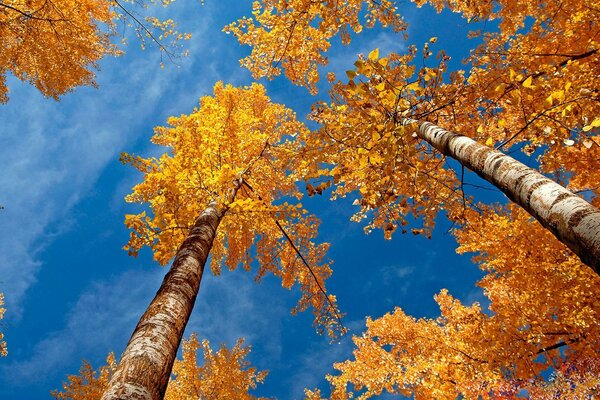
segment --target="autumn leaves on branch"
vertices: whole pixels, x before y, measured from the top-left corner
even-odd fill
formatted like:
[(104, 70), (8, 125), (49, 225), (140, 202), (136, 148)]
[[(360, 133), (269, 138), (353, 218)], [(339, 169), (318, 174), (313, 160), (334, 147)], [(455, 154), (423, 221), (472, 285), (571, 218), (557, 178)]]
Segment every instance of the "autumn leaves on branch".
[[(367, 231), (380, 227), (387, 238), (399, 228), (406, 231), (414, 218), (422, 222), (411, 232), (428, 234), (442, 209), (456, 225), (461, 251), (473, 251), (487, 275), (480, 283), (492, 303), (487, 313), (477, 305), (465, 306), (444, 291), (437, 298), (443, 316), (436, 320), (415, 320), (400, 311), (368, 324), (368, 332), (356, 341), (355, 360), (335, 365), (341, 374), (328, 377), (332, 385), (331, 399), (368, 398), (384, 391), (422, 398), (516, 396), (524, 390), (544, 396), (587, 394), (598, 388), (599, 308), (596, 300), (600, 289), (600, 211), (596, 208), (600, 195), (600, 169), (599, 108), (598, 5), (574, 0), (563, 2), (522, 2), (505, 0), (494, 2), (429, 1), (439, 11), (447, 7), (471, 20), (498, 19), (500, 31), (488, 33), (469, 59), (470, 71), (456, 71), (445, 78), (449, 56), (439, 51), (434, 65), (430, 67), (435, 37), (423, 46), (421, 60), (414, 45), (405, 54), (380, 57), (378, 50), (359, 58), (343, 83), (330, 73), (331, 103), (317, 103), (311, 116), (322, 128), (303, 139), (299, 176), (322, 183), (308, 186), (309, 192), (332, 185), (334, 198), (358, 193), (356, 220), (368, 219)], [(254, 18), (242, 20), (228, 28), (244, 43), (253, 45), (253, 53), (242, 62), (257, 76), (271, 76), (281, 66), (292, 81), (314, 91), (318, 75), (310, 60), (327, 63), (323, 54), (334, 31), (325, 16), (337, 10), (331, 2), (297, 1), (255, 2)], [(464, 167), (473, 170), (541, 222), (545, 230), (515, 206), (496, 208), (475, 203), (465, 192)], [(584, 199), (492, 147), (499, 149), (520, 148), (527, 156), (538, 151), (541, 171), (554, 176), (557, 181), (584, 195)], [(577, 387), (545, 384), (541, 371), (555, 368), (555, 382), (576, 381)], [(298, 45), (294, 45), (297, 26), (315, 30)], [(446, 164), (445, 156), (461, 162), (463, 170), (457, 173)], [(355, 14), (347, 11), (335, 14), (338, 22), (353, 21)], [(307, 398), (318, 399), (321, 393), (308, 391)], [(466, 137), (447, 130), (462, 132)]]
[(170, 127), (157, 127), (151, 141), (170, 150), (159, 158), (145, 159), (124, 154), (123, 159), (144, 173), (144, 181), (135, 186), (127, 201), (149, 204), (152, 215), (140, 214), (126, 216), (126, 224), (132, 231), (127, 250), (134, 255), (144, 246), (152, 247), (155, 260), (164, 265), (174, 257), (173, 264), (154, 299), (138, 323), (102, 398), (111, 399), (135, 397), (158, 399), (164, 396), (178, 347), (198, 293), (205, 264), (210, 252), (212, 273), (219, 276), (222, 264), (232, 270), (240, 266), (246, 270), (252, 270), (255, 257), (258, 264), (257, 281), (269, 272), (280, 278), (284, 287), (289, 288), (297, 284), (303, 294), (293, 312), (313, 308), (316, 329), (335, 338), (344, 328), (333, 296), (325, 292), (325, 281), (331, 274), (329, 263), (324, 258), (328, 245), (314, 243), (319, 220), (309, 215), (297, 201), (301, 196), (294, 179), (288, 172), (294, 169), (298, 143), (285, 138), (304, 134), (306, 128), (290, 109), (270, 101), (261, 85), (255, 84), (243, 89), (216, 83), (213, 96), (202, 97), (199, 107), (192, 114), (169, 118)]
[[(0, 0), (0, 103), (7, 103), (9, 90), (6, 84), (6, 74), (10, 73), (18, 79), (32, 84), (45, 96), (55, 99), (79, 86), (87, 85), (96, 86), (95, 73), (101, 59), (108, 55), (118, 55), (123, 52), (113, 41), (130, 27), (144, 47), (147, 41), (155, 43), (159, 47), (161, 55), (165, 55), (170, 59), (176, 58), (181, 51), (179, 41), (189, 39), (189, 35), (177, 31), (173, 19), (161, 20), (146, 13), (148, 6), (158, 4), (166, 6), (173, 1), (166, 0)], [(120, 40), (125, 41), (127, 36), (122, 36)]]
[[(169, 118), (169, 126), (156, 128), (152, 142), (167, 149), (158, 159), (124, 155), (123, 160), (145, 174), (126, 201), (147, 204), (150, 210), (125, 217), (132, 234), (126, 248), (133, 256), (144, 246), (150, 247), (158, 264), (174, 262), (157, 295), (140, 320), (117, 367), (112, 357), (96, 379), (86, 366), (83, 371), (86, 381), (102, 380), (103, 399), (131, 397), (158, 399), (178, 389), (182, 396), (211, 397), (209, 364), (225, 361), (245, 393), (265, 377), (241, 361), (246, 354), (240, 344), (213, 357), (207, 343), (203, 345), (207, 369), (196, 370), (197, 338), (185, 344), (183, 362), (174, 359), (195, 300), (209, 253), (212, 272), (218, 275), (223, 265), (230, 269), (257, 267), (257, 280), (269, 272), (281, 279), (283, 287), (299, 286), (302, 296), (294, 311), (313, 310), (316, 328), (334, 336), (344, 331), (334, 297), (324, 289), (331, 270), (325, 255), (328, 245), (315, 242), (319, 221), (302, 207), (297, 181), (305, 181), (309, 196), (331, 187), (332, 198), (356, 196), (354, 221), (366, 220), (366, 232), (380, 228), (388, 239), (398, 230), (429, 236), (441, 211), (452, 221), (460, 252), (472, 252), (485, 275), (479, 283), (491, 304), (487, 311), (478, 304), (465, 305), (444, 290), (436, 296), (441, 315), (435, 319), (415, 319), (398, 308), (378, 320), (367, 320), (367, 332), (355, 339), (354, 359), (335, 364), (339, 374), (330, 377), (331, 399), (368, 398), (386, 391), (424, 399), (485, 398), (499, 396), (516, 397), (522, 390), (547, 396), (569, 390), (567, 382), (575, 382), (584, 393), (598, 387), (600, 262), (600, 158), (599, 32), (600, 3), (577, 0), (558, 2), (416, 0), (418, 7), (428, 3), (440, 11), (446, 7), (470, 20), (498, 20), (498, 31), (485, 33), (467, 61), (468, 70), (448, 72), (449, 55), (442, 51), (432, 57), (437, 38), (432, 38), (419, 49), (411, 45), (405, 54), (380, 55), (377, 49), (359, 57), (343, 78), (328, 73), (331, 101), (316, 103), (309, 118), (320, 126), (310, 132), (287, 107), (271, 102), (261, 84), (238, 88), (219, 83), (191, 114)], [(0, 2), (1, 78), (7, 71), (37, 86), (43, 94), (55, 98), (78, 85), (95, 83), (92, 70), (104, 55), (119, 53), (110, 41), (117, 19), (125, 18), (151, 40), (186, 38), (174, 32), (172, 21), (144, 20), (163, 34), (157, 37), (120, 2)], [(284, 75), (314, 94), (332, 39), (339, 35), (345, 45), (364, 28), (379, 24), (401, 33), (408, 28), (392, 1), (264, 0), (253, 3), (253, 18), (244, 18), (224, 28), (253, 50), (241, 63), (257, 78)], [(465, 193), (464, 168), (471, 169), (515, 203), (502, 206), (481, 204)], [(517, 151), (538, 155), (539, 173), (505, 153)], [(547, 384), (542, 373), (554, 369), (554, 386)], [(35, 42), (47, 42), (50, 51), (37, 53)], [(174, 361), (178, 383), (167, 386)], [(83, 381), (73, 378), (65, 390), (72, 390)], [(0, 100), (7, 101), (4, 81), (0, 83)], [(322, 398), (317, 390), (305, 393), (310, 400)], [(447, 159), (457, 160), (461, 167), (451, 169)]]
[[(196, 335), (192, 335), (189, 340), (184, 340), (182, 344), (182, 356), (173, 364), (172, 375), (164, 396), (164, 400), (195, 400), (199, 399), (212, 400), (233, 400), (237, 399), (246, 400), (264, 400), (250, 395), (249, 391), (256, 388), (257, 384), (262, 383), (267, 375), (267, 371), (258, 371), (246, 360), (251, 348), (244, 346), (243, 340), (239, 340), (231, 350), (224, 346), (216, 351), (212, 350), (207, 340), (199, 341)], [(111, 353), (107, 358), (107, 364), (94, 371), (91, 365), (85, 361), (78, 375), (72, 375), (68, 377), (68, 382), (63, 385), (63, 391), (53, 391), (52, 395), (57, 399), (97, 400), (102, 396), (115, 372), (116, 366), (115, 356)], [(203, 364), (200, 366), (197, 353), (202, 348)]]

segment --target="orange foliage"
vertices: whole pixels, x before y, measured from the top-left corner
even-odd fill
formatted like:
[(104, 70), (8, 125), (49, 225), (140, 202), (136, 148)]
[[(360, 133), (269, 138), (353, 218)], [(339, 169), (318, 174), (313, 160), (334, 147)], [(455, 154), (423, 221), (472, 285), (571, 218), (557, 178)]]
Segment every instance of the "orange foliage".
[[(95, 85), (95, 73), (100, 59), (107, 55), (116, 55), (120, 53), (115, 45), (111, 43), (111, 38), (117, 35), (116, 25), (119, 21), (134, 28), (143, 44), (147, 38), (156, 41), (163, 52), (170, 56), (177, 47), (177, 41), (190, 37), (176, 31), (172, 19), (160, 20), (155, 17), (143, 16), (141, 12), (151, 4), (161, 3), (166, 6), (172, 1), (155, 0), (143, 1), (123, 0), (123, 4), (116, 0), (9, 0), (0, 2), (0, 104), (8, 101), (8, 89), (6, 85), (6, 74), (10, 73), (19, 79), (33, 85), (43, 94), (56, 100), (60, 96), (81, 85)], [(126, 6), (126, 2), (131, 4), (131, 11)], [(163, 45), (162, 40), (171, 42)]]
[[(213, 352), (207, 339), (202, 341), (202, 347), (204, 355), (204, 365), (198, 365), (196, 352), (200, 347), (197, 337), (194, 333), (188, 341), (184, 340), (182, 344), (182, 359), (175, 361), (170, 381), (165, 396), (165, 400), (194, 400), (200, 398), (207, 400), (233, 399), (260, 400), (248, 393), (263, 381), (268, 371), (258, 371), (245, 359), (250, 351), (250, 347), (243, 347), (243, 339), (239, 340), (231, 351), (223, 345), (217, 352)], [(107, 364), (94, 371), (91, 365), (85, 360), (78, 375), (72, 375), (68, 377), (68, 382), (63, 384), (63, 391), (51, 391), (53, 398), (64, 400), (100, 400), (116, 367), (116, 362), (112, 352), (107, 358)]]
[(110, 33), (103, 32), (99, 25), (113, 27), (113, 14), (109, 1), (88, 0), (82, 1), (10, 0), (0, 3), (0, 102), (6, 102), (8, 90), (5, 84), (5, 76), (8, 71), (18, 78), (34, 85), (45, 95), (56, 99), (76, 86), (94, 84), (94, 74), (91, 70), (97, 67), (97, 63), (104, 55), (117, 53), (115, 47), (110, 44)]
[(312, 93), (316, 93), (316, 84), (319, 80), (318, 67), (327, 64), (327, 59), (324, 54), (329, 48), (333, 37), (340, 34), (344, 44), (349, 44), (351, 40), (350, 31), (360, 33), (363, 28), (361, 11), (365, 6), (364, 19), (367, 27), (373, 27), (378, 21), (384, 26), (391, 26), (397, 31), (405, 30), (407, 26), (397, 14), (392, 1), (388, 0), (374, 1), (352, 0), (336, 1), (330, 0), (322, 1), (300, 0), (262, 0), (253, 2), (253, 18), (244, 18), (226, 27), (224, 31), (233, 33), (241, 43), (253, 46), (251, 55), (241, 60), (241, 64), (249, 69), (255, 78), (266, 77), (271, 78), (280, 74), (282, 67), (287, 77), (295, 84), (307, 87)]
[[(518, 394), (522, 389), (552, 392), (540, 373), (553, 367), (562, 379), (568, 381), (560, 368), (586, 360), (597, 360), (600, 355), (600, 307), (596, 301), (600, 288), (600, 278), (588, 268), (572, 268), (581, 263), (576, 256), (524, 212), (514, 205), (507, 209), (489, 208), (481, 216), (470, 211), (469, 224), (457, 233), (459, 252), (473, 251), (478, 253), (475, 259), (487, 274), (479, 284), (491, 301), (490, 312), (484, 312), (478, 304), (466, 306), (443, 290), (436, 298), (441, 310), (441, 316), (434, 320), (412, 318), (399, 309), (376, 320), (367, 320), (367, 333), (355, 338), (354, 360), (335, 364), (341, 375), (328, 377), (333, 387), (331, 399), (349, 399), (348, 382), (365, 398), (387, 391), (421, 399), (454, 399), (460, 395), (470, 398), (511, 398), (508, 393)], [(571, 378), (582, 380), (581, 393), (591, 394), (599, 382), (582, 367)], [(309, 397), (318, 398), (318, 393), (309, 392)]]
[(116, 367), (117, 364), (113, 353), (110, 353), (106, 360), (107, 364), (100, 367), (97, 372), (92, 368), (91, 364), (84, 360), (78, 375), (72, 375), (68, 376), (68, 382), (63, 383), (63, 392), (57, 390), (50, 392), (53, 397), (60, 400), (100, 400)]
[(231, 270), (240, 266), (249, 271), (255, 259), (259, 264), (258, 279), (268, 272), (280, 277), (284, 287), (289, 288), (298, 283), (303, 293), (296, 310), (303, 310), (313, 306), (316, 327), (334, 335), (335, 330), (341, 328), (334, 296), (327, 296), (324, 290), (324, 281), (332, 274), (328, 262), (323, 260), (329, 244), (315, 244), (319, 221), (313, 216), (309, 216), (297, 200), (301, 195), (288, 171), (294, 169), (296, 144), (285, 138), (307, 130), (290, 109), (270, 101), (263, 86), (255, 84), (245, 88), (237, 88), (219, 83), (214, 87), (214, 96), (203, 97), (199, 107), (192, 114), (169, 118), (170, 127), (157, 127), (152, 142), (170, 148), (159, 158), (141, 158), (127, 155), (123, 158), (144, 173), (144, 181), (135, 186), (127, 201), (149, 204), (153, 214), (126, 215), (125, 223), (131, 230), (130, 240), (125, 248), (134, 255), (144, 246), (151, 247), (158, 262), (164, 265), (172, 258), (199, 214), (212, 202), (217, 202), (224, 215), (211, 250), (211, 270), (218, 276), (222, 263)]
[(311, 118), (321, 124), (322, 128), (301, 138), (305, 146), (304, 157), (297, 171), (299, 178), (331, 179), (335, 184), (333, 198), (355, 193), (360, 196), (356, 203), (361, 207), (353, 219), (358, 221), (368, 216), (374, 217), (365, 229), (381, 228), (388, 239), (399, 226), (404, 227), (409, 223), (408, 215), (421, 219), (424, 226), (413, 229), (413, 233), (427, 233), (433, 226), (437, 214), (442, 208), (462, 207), (462, 196), (458, 189), (459, 182), (453, 171), (445, 166), (443, 156), (415, 138), (412, 127), (403, 125), (403, 117), (421, 112), (421, 97), (434, 90), (439, 80), (435, 70), (425, 68), (417, 72), (413, 62), (417, 49), (411, 48), (408, 54), (401, 56), (393, 54), (388, 57), (380, 57), (377, 49), (355, 62), (355, 69), (347, 71), (348, 83), (336, 82), (331, 90), (331, 104), (322, 103), (315, 105)]
[[(199, 398), (209, 400), (267, 400), (263, 398), (257, 398), (249, 393), (250, 390), (255, 389), (258, 383), (262, 383), (269, 371), (258, 371), (255, 367), (250, 367), (250, 362), (245, 359), (250, 351), (250, 347), (243, 347), (244, 339), (239, 339), (231, 351), (223, 345), (218, 351), (213, 352), (208, 341), (204, 339), (200, 345), (195, 333), (188, 341), (184, 341), (182, 345), (183, 352), (181, 360), (176, 360), (172, 371), (173, 377), (169, 383), (165, 396), (165, 400), (194, 400)], [(201, 346), (203, 351), (204, 365), (198, 367), (197, 356), (197, 351)]]

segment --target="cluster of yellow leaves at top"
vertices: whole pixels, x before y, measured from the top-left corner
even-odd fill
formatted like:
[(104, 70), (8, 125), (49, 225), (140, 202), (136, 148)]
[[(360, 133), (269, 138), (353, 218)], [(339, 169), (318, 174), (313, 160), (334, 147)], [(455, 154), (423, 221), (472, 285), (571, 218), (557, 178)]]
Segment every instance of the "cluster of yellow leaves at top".
[[(0, 356), (6, 356), (7, 354), (7, 350), (6, 343), (3, 339), (3, 335), (0, 331)], [(0, 319), (1, 321), (3, 317), (5, 312), (5, 308), (1, 307), (4, 305), (4, 294), (0, 292)]]
[(304, 153), (296, 173), (303, 179), (322, 179), (325, 175), (335, 183), (334, 198), (356, 193), (359, 197), (355, 203), (361, 207), (353, 219), (359, 220), (372, 215), (372, 219), (365, 229), (382, 228), (386, 238), (390, 238), (392, 234), (399, 226), (403, 227), (409, 224), (408, 214), (422, 221), (422, 228), (413, 228), (413, 233), (428, 233), (433, 226), (437, 214), (442, 208), (451, 209), (455, 203), (462, 207), (462, 197), (456, 189), (459, 183), (453, 171), (445, 167), (444, 158), (417, 139), (411, 126), (406, 126), (403, 121), (406, 116), (413, 116), (419, 112), (420, 98), (432, 91), (439, 82), (435, 71), (426, 67), (417, 71), (413, 63), (417, 50), (413, 46), (406, 55), (393, 54), (381, 58), (377, 49), (354, 63), (355, 69), (346, 71), (348, 82), (336, 81), (331, 90), (332, 103), (319, 103), (313, 109), (311, 118), (323, 126), (302, 139), (305, 144)]
[[(297, 283), (303, 293), (295, 311), (313, 307), (316, 329), (326, 329), (332, 336), (340, 326), (334, 297), (325, 293), (324, 282), (331, 274), (329, 262), (324, 260), (328, 245), (315, 243), (319, 221), (308, 213), (297, 200), (302, 196), (288, 172), (294, 170), (298, 144), (290, 139), (295, 135), (305, 135), (306, 128), (290, 109), (270, 101), (263, 86), (256, 84), (243, 88), (216, 83), (213, 96), (204, 96), (192, 114), (169, 118), (170, 126), (156, 128), (152, 141), (170, 150), (158, 158), (142, 158), (124, 154), (124, 159), (145, 174), (143, 182), (135, 186), (126, 201), (149, 204), (152, 214), (127, 215), (125, 223), (131, 230), (130, 240), (125, 248), (134, 256), (144, 245), (151, 248), (157, 261), (163, 265), (173, 258), (179, 246), (185, 239), (195, 220), (209, 204), (216, 202), (223, 215), (211, 251), (211, 270), (218, 276), (222, 263), (231, 270), (240, 266), (250, 271), (254, 258), (259, 264), (257, 280), (268, 271), (281, 278), (284, 287), (290, 288)], [(311, 268), (305, 265), (300, 254)], [(282, 231), (288, 233), (290, 241)]]
[[(335, 364), (341, 374), (327, 377), (333, 386), (331, 399), (349, 399), (348, 382), (366, 399), (386, 391), (422, 399), (454, 399), (460, 395), (469, 398), (516, 398), (522, 390), (536, 390), (541, 393), (562, 393), (561, 398), (573, 398), (574, 393), (589, 395), (599, 388), (598, 378), (589, 368), (598, 371), (600, 327), (600, 308), (596, 297), (600, 290), (600, 278), (588, 268), (583, 267), (577, 257), (516, 205), (505, 208), (488, 208), (481, 216), (469, 215), (469, 225), (456, 233), (460, 252), (478, 252), (475, 260), (487, 274), (479, 283), (492, 303), (487, 313), (476, 303), (468, 307), (443, 290), (436, 298), (441, 310), (441, 316), (434, 320), (412, 318), (399, 309), (376, 320), (367, 320), (367, 333), (355, 338), (354, 360)], [(570, 386), (565, 383), (553, 388), (547, 384), (540, 373), (552, 368), (568, 382), (580, 381), (580, 385)], [(308, 399), (320, 399), (320, 393), (308, 391)]]
[(113, 27), (113, 12), (109, 1), (89, 0), (62, 0), (58, 1), (40, 0), (11, 0), (0, 2), (0, 102), (6, 102), (8, 90), (5, 83), (5, 75), (9, 72), (21, 80), (30, 82), (45, 95), (56, 99), (76, 86), (94, 84), (94, 74), (91, 70), (104, 55), (116, 53), (116, 49), (110, 42), (110, 33), (102, 31), (99, 25), (109, 28)]
[(225, 27), (225, 31), (233, 33), (241, 43), (252, 46), (252, 53), (240, 62), (249, 69), (255, 78), (277, 76), (284, 69), (286, 75), (293, 83), (307, 87), (312, 93), (316, 93), (316, 84), (319, 80), (318, 67), (327, 64), (327, 59), (324, 54), (330, 47), (332, 38), (339, 34), (344, 44), (351, 43), (350, 31), (361, 32), (363, 28), (362, 13), (367, 27), (372, 27), (378, 22), (385, 26), (390, 26), (396, 31), (406, 30), (407, 26), (397, 12), (393, 2), (389, 0), (374, 1), (354, 0), (339, 1), (335, 0), (316, 1), (308, 0), (260, 0), (253, 3), (253, 18), (244, 18)]
[[(111, 38), (118, 35), (117, 25), (119, 21), (127, 25), (134, 27), (143, 44), (145, 39), (155, 40), (162, 51), (171, 56), (179, 40), (189, 38), (189, 35), (176, 32), (173, 20), (160, 20), (154, 17), (143, 16), (142, 11), (150, 5), (158, 3), (167, 5), (172, 1), (98, 0), (9, 0), (0, 2), (0, 103), (8, 101), (8, 89), (6, 85), (6, 74), (10, 73), (19, 79), (31, 83), (44, 95), (55, 99), (80, 85), (95, 85), (95, 70), (100, 59), (107, 55), (116, 55), (120, 53), (115, 44), (111, 43)], [(162, 44), (166, 40), (170, 44)]]
[[(204, 339), (201, 344), (204, 356), (204, 365), (198, 365), (197, 352), (201, 345), (194, 333), (188, 341), (184, 340), (182, 344), (182, 358), (175, 360), (170, 381), (165, 394), (165, 400), (195, 400), (200, 398), (207, 400), (232, 400), (237, 399), (250, 400), (257, 399), (248, 392), (264, 381), (267, 371), (257, 371), (246, 359), (251, 348), (243, 346), (243, 339), (239, 340), (231, 350), (223, 345), (218, 351), (213, 352), (208, 341)], [(78, 375), (70, 375), (67, 382), (63, 384), (63, 391), (52, 391), (52, 397), (61, 400), (99, 400), (105, 390), (117, 364), (112, 353), (107, 358), (107, 364), (94, 371), (92, 367), (88, 362), (84, 362)]]

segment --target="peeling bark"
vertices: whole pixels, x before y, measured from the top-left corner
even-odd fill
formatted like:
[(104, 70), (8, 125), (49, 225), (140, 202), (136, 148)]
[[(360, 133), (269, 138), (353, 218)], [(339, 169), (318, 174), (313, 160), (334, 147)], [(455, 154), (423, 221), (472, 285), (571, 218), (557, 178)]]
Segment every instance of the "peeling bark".
[(574, 252), (600, 276), (600, 210), (583, 199), (555, 182), (511, 157), (462, 135), (447, 131), (431, 123), (405, 119), (405, 124), (418, 124), (417, 136), (427, 142), (445, 155), (454, 159), (500, 189), (512, 201), (521, 206)]
[(171, 268), (165, 277), (156, 295), (138, 323), (101, 400), (132, 399), (156, 400), (163, 399), (169, 380), (173, 363), (185, 328), (193, 308), (198, 293), (204, 267), (216, 233), (217, 228), (224, 214), (213, 201), (196, 220), (186, 239), (179, 248)]

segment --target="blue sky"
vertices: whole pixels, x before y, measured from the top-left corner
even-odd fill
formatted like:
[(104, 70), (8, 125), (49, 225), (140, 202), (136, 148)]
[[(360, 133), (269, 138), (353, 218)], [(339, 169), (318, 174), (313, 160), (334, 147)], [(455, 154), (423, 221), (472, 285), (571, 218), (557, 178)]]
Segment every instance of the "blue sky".
[[(219, 79), (239, 86), (253, 82), (248, 72), (239, 67), (238, 60), (250, 51), (220, 31), (224, 25), (250, 13), (250, 1), (222, 2), (208, 0), (203, 7), (197, 2), (176, 2), (165, 11), (194, 37), (186, 44), (191, 54), (177, 65), (168, 64), (162, 70), (157, 49), (140, 50), (133, 37), (123, 57), (105, 59), (97, 76), (99, 88), (80, 88), (56, 101), (44, 98), (33, 88), (9, 77), (10, 103), (0, 106), (0, 203), (6, 208), (0, 212), (0, 291), (6, 295), (7, 312), (0, 326), (8, 343), (9, 356), (0, 360), (0, 399), (47, 399), (68, 375), (77, 372), (83, 358), (98, 366), (110, 351), (121, 353), (138, 319), (156, 291), (166, 270), (152, 261), (149, 251), (142, 252), (139, 258), (131, 258), (121, 249), (129, 236), (123, 224), (124, 214), (136, 211), (122, 199), (141, 177), (131, 168), (119, 164), (119, 154), (123, 151), (149, 155), (162, 151), (148, 142), (154, 126), (164, 124), (168, 116), (190, 112)], [(444, 288), (467, 303), (484, 300), (474, 283), (481, 275), (468, 257), (454, 254), (455, 243), (442, 217), (432, 239), (396, 234), (392, 241), (384, 241), (380, 231), (364, 236), (361, 225), (348, 221), (354, 210), (349, 199), (333, 203), (320, 196), (302, 201), (323, 220), (320, 239), (330, 242), (334, 273), (327, 285), (346, 314), (345, 323), (355, 335), (363, 330), (365, 316), (378, 317), (398, 306), (417, 317), (434, 317), (439, 313), (432, 296)], [(250, 358), (257, 367), (271, 372), (255, 394), (289, 400), (301, 398), (304, 388), (325, 387), (325, 374), (332, 372), (332, 363), (351, 357), (350, 335), (333, 344), (313, 331), (310, 313), (293, 317), (289, 313), (300, 293), (283, 289), (275, 279), (267, 278), (258, 286), (249, 272), (234, 271), (215, 277), (206, 272), (186, 334), (197, 332), (217, 346), (222, 342), (232, 345), (239, 336), (254, 348)], [(351, 67), (357, 55), (379, 47), (382, 54), (404, 50), (409, 43), (421, 45), (432, 36), (439, 37), (435, 49), (446, 49), (456, 68), (476, 43), (465, 38), (470, 26), (457, 16), (447, 13), (438, 16), (429, 8), (418, 9), (407, 3), (401, 10), (410, 24), (408, 43), (399, 35), (379, 30), (365, 31), (347, 48), (334, 41), (328, 69), (341, 73)], [(302, 118), (315, 100), (307, 91), (280, 78), (263, 82), (273, 100), (293, 107)], [(325, 98), (324, 82), (318, 98)]]

